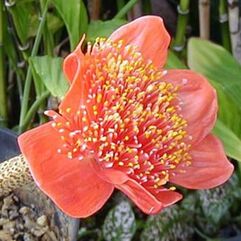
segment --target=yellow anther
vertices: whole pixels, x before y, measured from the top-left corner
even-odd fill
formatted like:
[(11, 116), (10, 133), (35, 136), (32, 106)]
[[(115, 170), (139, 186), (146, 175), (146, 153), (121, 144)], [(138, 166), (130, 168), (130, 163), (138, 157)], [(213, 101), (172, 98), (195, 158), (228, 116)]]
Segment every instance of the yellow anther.
[(67, 155), (68, 158), (71, 159), (73, 158), (72, 152), (68, 152)]
[(97, 103), (101, 103), (102, 98), (102, 94), (100, 93), (97, 94), (97, 100), (96, 98), (97, 102)]

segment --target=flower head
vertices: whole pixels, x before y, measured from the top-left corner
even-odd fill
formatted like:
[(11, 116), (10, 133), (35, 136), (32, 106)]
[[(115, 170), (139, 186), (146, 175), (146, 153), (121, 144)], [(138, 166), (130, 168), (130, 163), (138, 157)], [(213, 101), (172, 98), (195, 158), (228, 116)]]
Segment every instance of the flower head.
[(82, 41), (73, 53), (66, 58), (64, 64), (64, 72), (72, 85), (59, 107), (59, 113), (50, 110), (45, 113), (53, 119), (48, 123), (22, 134), (19, 138), (20, 148), (27, 159), (33, 176), (39, 186), (60, 208), (71, 216), (84, 217), (91, 215), (101, 208), (110, 196), (114, 188), (119, 189), (132, 199), (137, 206), (146, 213), (153, 214), (181, 199), (182, 195), (175, 191), (175, 184), (192, 189), (211, 188), (221, 184), (229, 178), (233, 170), (233, 166), (228, 161), (219, 140), (209, 133), (215, 124), (217, 109), (217, 102), (216, 93), (205, 78), (189, 70), (164, 70), (163, 66), (165, 62), (170, 38), (164, 27), (161, 17), (147, 16), (138, 19), (120, 28), (111, 35), (109, 39), (97, 39), (93, 45), (88, 44), (86, 54), (82, 53), (81, 47)]

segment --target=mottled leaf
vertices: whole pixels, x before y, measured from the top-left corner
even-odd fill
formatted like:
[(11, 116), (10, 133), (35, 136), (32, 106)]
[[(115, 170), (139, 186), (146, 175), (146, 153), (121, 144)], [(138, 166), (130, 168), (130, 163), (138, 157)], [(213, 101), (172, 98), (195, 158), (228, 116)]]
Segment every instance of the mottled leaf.
[(189, 215), (187, 216), (187, 210), (185, 210), (178, 205), (174, 205), (163, 210), (160, 214), (148, 217), (145, 227), (141, 235), (141, 241), (168, 241), (175, 240), (182, 241), (191, 240), (192, 235), (194, 231), (190, 225), (192, 221), (193, 214), (191, 210), (188, 211)]
[(104, 222), (103, 228), (103, 232), (104, 238), (107, 241), (130, 241), (135, 233), (136, 227), (135, 217), (131, 207), (129, 203), (126, 201), (122, 201), (109, 212)]

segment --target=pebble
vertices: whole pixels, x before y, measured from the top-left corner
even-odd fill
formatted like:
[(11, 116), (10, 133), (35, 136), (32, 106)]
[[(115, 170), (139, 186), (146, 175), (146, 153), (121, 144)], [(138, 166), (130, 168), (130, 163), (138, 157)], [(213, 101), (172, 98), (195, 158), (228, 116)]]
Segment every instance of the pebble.
[(23, 205), (19, 199), (16, 195), (11, 194), (6, 197), (0, 199), (0, 241), (14, 241), (18, 240), (25, 241), (59, 241), (60, 236), (53, 231), (58, 229), (53, 225), (53, 220), (48, 220), (47, 216), (43, 214), (41, 215), (37, 215), (34, 205), (30, 205), (30, 207)]

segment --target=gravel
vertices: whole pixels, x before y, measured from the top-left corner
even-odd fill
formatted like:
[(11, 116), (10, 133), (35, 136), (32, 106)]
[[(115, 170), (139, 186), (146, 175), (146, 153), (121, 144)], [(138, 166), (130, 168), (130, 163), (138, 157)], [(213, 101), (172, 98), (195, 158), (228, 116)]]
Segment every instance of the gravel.
[(61, 240), (60, 235), (56, 230), (59, 230), (54, 224), (53, 217), (49, 217), (36, 211), (34, 204), (29, 206), (23, 204), (19, 198), (14, 194), (9, 195), (0, 199), (0, 241), (57, 241)]

